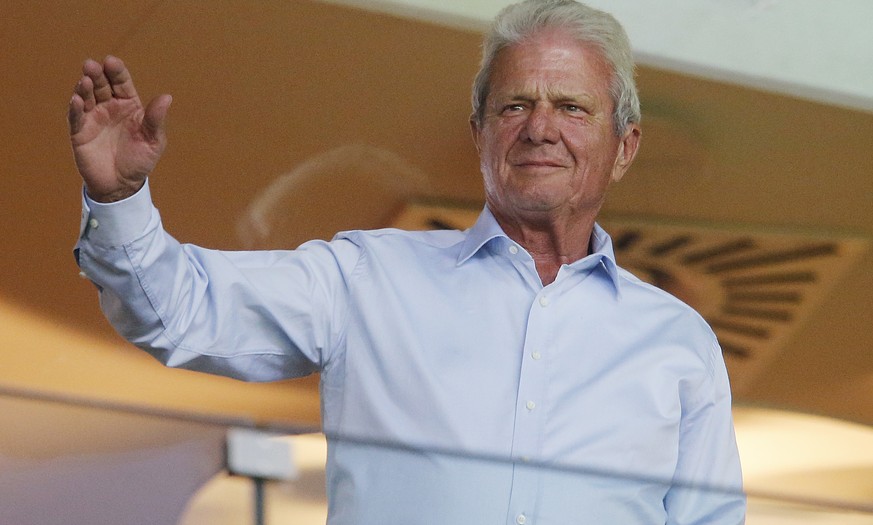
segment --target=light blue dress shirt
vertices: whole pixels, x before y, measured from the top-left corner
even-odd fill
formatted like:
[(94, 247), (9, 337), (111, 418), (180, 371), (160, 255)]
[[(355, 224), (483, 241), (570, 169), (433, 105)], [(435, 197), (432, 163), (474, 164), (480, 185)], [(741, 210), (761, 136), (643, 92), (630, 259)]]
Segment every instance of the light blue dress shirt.
[(82, 272), (99, 287), (102, 309), (121, 334), (168, 365), (256, 381), (271, 381), (320, 371), (323, 427), (329, 442), (327, 470), (330, 524), (682, 525), (743, 523), (745, 506), (731, 416), (730, 390), (721, 352), (713, 333), (696, 312), (666, 293), (641, 281), (616, 265), (609, 236), (597, 226), (592, 237), (593, 254), (561, 268), (554, 282), (543, 287), (530, 254), (503, 233), (487, 207), (470, 231), (409, 232), (392, 230), (342, 232), (331, 242), (312, 241), (293, 251), (222, 252), (181, 244), (164, 232), (147, 187), (128, 200), (106, 205), (85, 201), (81, 234), (76, 253)]

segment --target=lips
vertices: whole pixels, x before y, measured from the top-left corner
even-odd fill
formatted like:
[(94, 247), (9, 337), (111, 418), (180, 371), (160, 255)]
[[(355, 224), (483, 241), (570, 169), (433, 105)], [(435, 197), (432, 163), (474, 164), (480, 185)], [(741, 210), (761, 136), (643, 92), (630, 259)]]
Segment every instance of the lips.
[(517, 167), (528, 168), (563, 168), (567, 166), (564, 163), (552, 160), (543, 160), (526, 159), (518, 161), (513, 161), (512, 164)]

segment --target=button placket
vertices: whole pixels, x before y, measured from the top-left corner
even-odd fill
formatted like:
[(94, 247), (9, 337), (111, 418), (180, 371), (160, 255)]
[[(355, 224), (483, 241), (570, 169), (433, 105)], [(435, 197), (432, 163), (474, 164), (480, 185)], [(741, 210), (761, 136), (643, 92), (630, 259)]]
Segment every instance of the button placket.
[(521, 374), (518, 386), (512, 449), (512, 456), (515, 461), (510, 499), (510, 512), (507, 517), (507, 523), (530, 525), (534, 522), (531, 512), (535, 512), (540, 476), (540, 469), (531, 465), (540, 457), (546, 415), (548, 411), (547, 405), (542, 404), (546, 398), (548, 371), (544, 357), (544, 348), (548, 348), (554, 337), (554, 318), (546, 307), (550, 304), (548, 289), (544, 290), (540, 288), (530, 304), (521, 365)]

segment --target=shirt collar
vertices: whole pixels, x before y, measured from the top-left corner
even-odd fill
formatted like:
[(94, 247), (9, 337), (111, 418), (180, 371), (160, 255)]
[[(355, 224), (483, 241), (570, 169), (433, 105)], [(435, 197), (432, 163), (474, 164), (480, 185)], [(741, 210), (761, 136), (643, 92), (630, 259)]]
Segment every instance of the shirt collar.
[(459, 266), (463, 264), (473, 256), (491, 240), (500, 237), (508, 238), (499, 225), (487, 205), (480, 214), (476, 222), (466, 233), (466, 237), (459, 254), (457, 264)]
[(591, 243), (593, 255), (600, 255), (600, 263), (610, 278), (616, 290), (616, 294), (620, 296), (621, 290), (619, 275), (619, 268), (616, 262), (612, 241), (609, 235), (599, 224), (595, 223), (592, 233), (592, 238)]
[[(463, 264), (477, 253), (493, 239), (502, 238), (512, 242), (499, 225), (491, 212), (486, 205), (475, 224), (466, 233), (466, 237), (459, 253), (457, 263), (458, 267)], [(595, 223), (592, 233), (591, 245), (593, 250), (592, 254), (585, 258), (570, 265), (590, 267), (592, 259), (596, 260), (599, 265), (603, 267), (614, 286), (617, 294), (620, 295), (621, 291), (619, 275), (619, 269), (616, 263), (612, 241), (608, 233)]]

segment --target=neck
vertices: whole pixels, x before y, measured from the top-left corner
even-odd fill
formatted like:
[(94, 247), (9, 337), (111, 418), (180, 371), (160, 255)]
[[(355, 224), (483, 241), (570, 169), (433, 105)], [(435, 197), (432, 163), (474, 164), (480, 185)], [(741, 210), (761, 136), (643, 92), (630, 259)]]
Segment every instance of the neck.
[(572, 263), (589, 255), (590, 242), (595, 220), (596, 214), (564, 220), (552, 217), (544, 217), (539, 220), (520, 220), (502, 215), (492, 210), (497, 222), (509, 237), (527, 250), (533, 257), (538, 274), (543, 286), (553, 283), (561, 266)]

